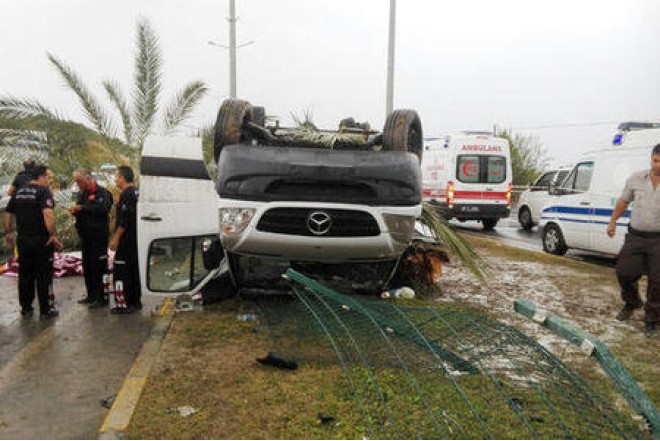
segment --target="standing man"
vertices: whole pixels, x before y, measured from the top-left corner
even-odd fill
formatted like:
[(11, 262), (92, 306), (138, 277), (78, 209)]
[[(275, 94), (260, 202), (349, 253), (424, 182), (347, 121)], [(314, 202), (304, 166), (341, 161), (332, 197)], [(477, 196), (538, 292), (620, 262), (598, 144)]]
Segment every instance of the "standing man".
[(55, 203), (52, 194), (48, 188), (48, 170), (46, 166), (40, 165), (34, 167), (31, 172), (31, 181), (17, 190), (7, 206), (4, 218), (5, 233), (7, 245), (13, 249), (14, 239), (12, 228), (13, 217), (16, 216), (17, 243), (19, 255), (19, 278), (18, 282), (19, 300), (22, 316), (30, 316), (33, 312), (33, 304), (35, 293), (35, 283), (37, 292), (41, 318), (48, 318), (58, 316), (58, 311), (50, 308), (49, 299), (49, 287), (52, 277), (54, 248), (62, 248), (62, 244), (57, 240), (54, 210)]
[[(660, 188), (660, 143), (653, 148), (651, 158), (651, 169), (634, 173), (628, 179), (622, 194), (615, 207), (607, 229), (607, 234), (612, 238), (616, 230), (616, 222), (634, 200), (635, 206), (632, 212), (624, 244), (619, 254), (616, 271), (621, 289), (621, 295), (625, 305), (616, 318), (622, 321), (628, 320), (632, 315), (634, 310), (645, 306), (645, 331), (655, 333), (660, 317)], [(646, 271), (648, 278), (646, 304), (641, 300), (638, 288), (638, 281)]]
[(141, 309), (141, 289), (139, 273), (137, 241), (137, 209), (138, 193), (134, 185), (134, 172), (129, 166), (119, 166), (115, 178), (115, 183), (122, 192), (116, 207), (116, 231), (110, 243), (110, 250), (116, 250), (114, 261), (114, 286), (116, 307), (110, 311), (115, 314), (130, 314), (136, 309)]
[(98, 184), (88, 169), (80, 168), (73, 173), (73, 178), (80, 190), (76, 204), (68, 210), (76, 218), (75, 226), (81, 241), (82, 251), (83, 271), (87, 295), (79, 303), (88, 304), (90, 308), (101, 308), (107, 305), (107, 301), (104, 297), (103, 277), (108, 271), (108, 257), (107, 253), (109, 237), (109, 213), (113, 204), (112, 194), (106, 189)]
[(20, 172), (16, 175), (9, 188), (7, 192), (8, 196), (12, 197), (16, 194), (17, 190), (25, 185), (29, 184), (32, 180), (32, 171), (36, 164), (34, 158), (29, 157), (23, 163), (24, 170)]

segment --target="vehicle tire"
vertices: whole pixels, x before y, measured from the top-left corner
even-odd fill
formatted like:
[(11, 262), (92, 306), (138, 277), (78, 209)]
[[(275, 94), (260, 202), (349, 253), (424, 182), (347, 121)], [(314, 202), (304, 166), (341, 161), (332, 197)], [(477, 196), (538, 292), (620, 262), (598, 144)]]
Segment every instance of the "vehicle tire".
[(497, 224), (499, 219), (497, 218), (487, 218), (482, 220), (483, 227), (484, 231), (492, 231), (495, 227)]
[(253, 119), (254, 123), (262, 127), (265, 127), (266, 121), (266, 112), (264, 107), (260, 106), (253, 106), (252, 109)]
[(518, 220), (521, 226), (525, 230), (531, 230), (533, 226), (533, 223), (530, 208), (524, 206), (519, 209), (518, 216)]
[(423, 150), (423, 137), (421, 121), (416, 111), (405, 109), (396, 109), (387, 117), (383, 131), (383, 150), (390, 151), (406, 151), (416, 154), (421, 162)]
[(560, 228), (554, 224), (549, 224), (544, 228), (542, 238), (544, 251), (551, 254), (560, 255), (564, 255), (568, 250)]
[(253, 113), (253, 109), (250, 103), (246, 101), (231, 99), (226, 99), (222, 104), (219, 109), (214, 128), (214, 158), (216, 163), (224, 146), (233, 144), (250, 143), (251, 140), (248, 133), (242, 129), (244, 122), (250, 121), (254, 121)]

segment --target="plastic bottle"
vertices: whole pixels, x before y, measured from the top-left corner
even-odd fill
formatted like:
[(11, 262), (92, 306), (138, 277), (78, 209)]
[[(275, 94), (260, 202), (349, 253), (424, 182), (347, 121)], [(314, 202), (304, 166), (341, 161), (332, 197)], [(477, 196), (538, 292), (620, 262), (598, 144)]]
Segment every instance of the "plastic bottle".
[(400, 288), (385, 291), (381, 294), (381, 298), (385, 299), (386, 298), (392, 298), (413, 299), (415, 296), (415, 291), (409, 287), (405, 286)]

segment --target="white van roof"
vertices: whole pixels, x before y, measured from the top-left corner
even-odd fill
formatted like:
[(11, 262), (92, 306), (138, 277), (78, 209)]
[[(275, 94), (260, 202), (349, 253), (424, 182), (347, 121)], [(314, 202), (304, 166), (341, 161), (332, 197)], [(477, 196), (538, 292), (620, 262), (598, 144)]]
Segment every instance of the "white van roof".
[(651, 148), (660, 142), (660, 124), (655, 127), (642, 127), (638, 125), (642, 123), (636, 123), (638, 126), (631, 128), (630, 123), (623, 123), (618, 127), (628, 127), (623, 129), (619, 129), (604, 147), (606, 149), (618, 150), (644, 148)]

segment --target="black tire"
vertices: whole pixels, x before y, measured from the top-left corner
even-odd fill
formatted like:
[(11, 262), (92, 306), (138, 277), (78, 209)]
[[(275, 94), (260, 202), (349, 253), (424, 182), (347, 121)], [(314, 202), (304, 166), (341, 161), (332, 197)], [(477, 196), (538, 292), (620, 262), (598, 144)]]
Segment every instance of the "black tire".
[(265, 127), (266, 121), (266, 112), (264, 107), (260, 106), (253, 106), (252, 109), (253, 119), (254, 123), (262, 127)]
[(553, 224), (549, 224), (544, 228), (542, 238), (543, 244), (543, 248), (545, 252), (556, 255), (563, 255), (567, 252), (568, 248), (563, 237), (561, 230), (557, 225)]
[(528, 207), (524, 206), (519, 209), (518, 216), (518, 220), (521, 226), (525, 230), (531, 230), (533, 226), (532, 215), (531, 217), (531, 212)]
[(223, 102), (219, 109), (214, 128), (214, 159), (217, 162), (223, 147), (226, 145), (239, 144), (244, 143), (249, 144), (251, 140), (247, 132), (243, 128), (244, 122), (254, 121), (253, 109), (250, 103), (246, 101), (232, 99), (228, 99)]
[(387, 117), (383, 131), (383, 150), (390, 151), (406, 151), (416, 154), (421, 162), (423, 150), (423, 135), (421, 121), (416, 111), (405, 109), (396, 109)]
[(497, 224), (499, 219), (497, 218), (485, 218), (487, 219), (482, 219), (482, 222), (484, 231), (492, 231), (495, 227)]

